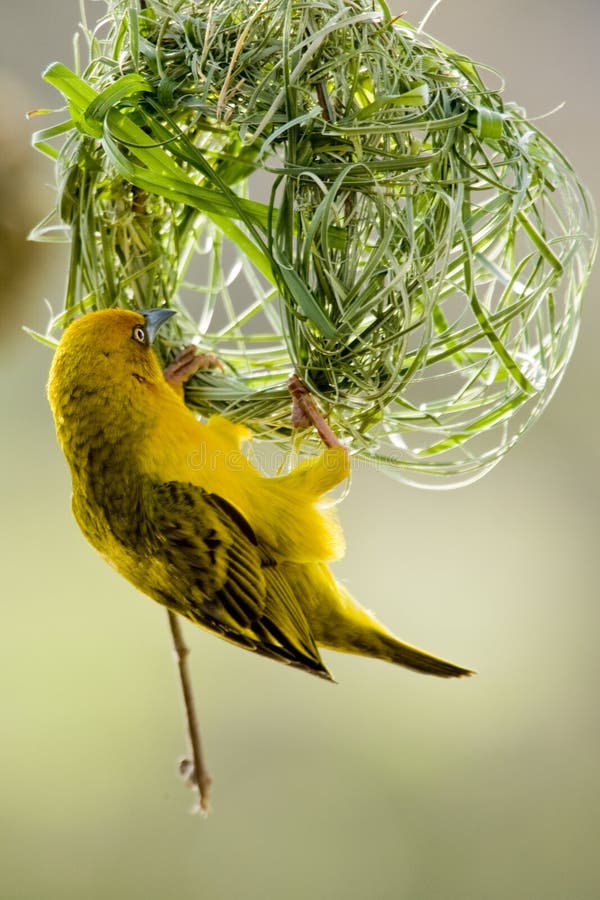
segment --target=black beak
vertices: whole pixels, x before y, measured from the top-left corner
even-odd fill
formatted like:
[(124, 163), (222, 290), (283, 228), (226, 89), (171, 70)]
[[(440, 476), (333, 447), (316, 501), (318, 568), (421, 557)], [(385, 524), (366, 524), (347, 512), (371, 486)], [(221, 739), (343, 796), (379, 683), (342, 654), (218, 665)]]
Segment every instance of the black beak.
[(145, 320), (147, 337), (150, 344), (153, 343), (157, 333), (163, 324), (177, 312), (175, 310), (163, 307), (140, 311)]

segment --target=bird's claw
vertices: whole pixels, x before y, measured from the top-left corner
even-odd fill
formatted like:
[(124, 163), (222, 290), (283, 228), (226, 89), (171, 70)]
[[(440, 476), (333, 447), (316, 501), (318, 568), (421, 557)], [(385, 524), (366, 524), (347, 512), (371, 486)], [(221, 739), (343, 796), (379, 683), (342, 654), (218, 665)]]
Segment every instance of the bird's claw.
[(291, 418), (293, 427), (298, 429), (313, 426), (316, 430), (326, 447), (343, 447), (341, 442), (334, 433), (321, 413), (317, 408), (309, 391), (297, 374), (293, 373), (289, 378), (287, 386), (293, 401)]
[(176, 390), (182, 388), (192, 376), (201, 370), (216, 369), (224, 371), (223, 365), (217, 355), (212, 352), (197, 354), (197, 349), (195, 345), (189, 345), (183, 349), (163, 371), (163, 375), (167, 383)]

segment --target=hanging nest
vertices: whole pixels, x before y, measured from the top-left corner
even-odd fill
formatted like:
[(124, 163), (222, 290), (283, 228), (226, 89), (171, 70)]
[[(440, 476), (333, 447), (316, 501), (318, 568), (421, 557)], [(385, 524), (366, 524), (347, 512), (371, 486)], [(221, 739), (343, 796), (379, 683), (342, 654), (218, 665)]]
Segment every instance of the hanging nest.
[(319, 401), (353, 454), (404, 480), (443, 486), (478, 478), (505, 454), (548, 403), (571, 355), (578, 328), (581, 300), (595, 250), (595, 221), (590, 199), (566, 159), (520, 110), (487, 86), (474, 63), (391, 15), (380, 0), (161, 2), (154, 0), (109, 0), (107, 16), (92, 30), (84, 26), (91, 60), (81, 72), (54, 63), (44, 77), (66, 97), (69, 119), (37, 133), (35, 144), (57, 161), (59, 211), (41, 224), (37, 234), (67, 233), (72, 249), (65, 308), (45, 337), (88, 309), (116, 306), (139, 309), (167, 304), (180, 312), (158, 350), (166, 360), (187, 341), (218, 354), (225, 370), (196, 375), (187, 392), (187, 403), (204, 416), (218, 411), (246, 423), (265, 439), (290, 441), (290, 402), (285, 378), (294, 369)]

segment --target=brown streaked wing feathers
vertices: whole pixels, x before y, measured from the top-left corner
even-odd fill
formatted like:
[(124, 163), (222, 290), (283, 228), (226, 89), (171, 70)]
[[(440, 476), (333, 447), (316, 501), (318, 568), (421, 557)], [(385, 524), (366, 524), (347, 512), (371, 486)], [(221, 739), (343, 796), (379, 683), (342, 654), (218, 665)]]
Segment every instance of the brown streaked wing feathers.
[(331, 677), (322, 661), (305, 617), (291, 587), (274, 560), (263, 551), (250, 525), (236, 508), (218, 495), (209, 493), (194, 485), (180, 482), (154, 483), (150, 487), (153, 530), (149, 550), (155, 560), (164, 563), (169, 573), (169, 587), (159, 591), (161, 602), (194, 621), (216, 632), (224, 638), (261, 654), (327, 678)]

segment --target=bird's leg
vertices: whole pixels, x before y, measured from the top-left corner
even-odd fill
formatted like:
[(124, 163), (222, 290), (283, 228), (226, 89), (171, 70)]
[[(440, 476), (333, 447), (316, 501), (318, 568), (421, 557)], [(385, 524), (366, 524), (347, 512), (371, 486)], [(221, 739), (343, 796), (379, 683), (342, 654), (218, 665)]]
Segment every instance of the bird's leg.
[(288, 389), (293, 398), (292, 419), (292, 425), (296, 428), (314, 426), (325, 446), (330, 447), (343, 447), (342, 443), (332, 430), (322, 414), (318, 409), (307, 388), (295, 372), (288, 380)]
[(179, 395), (183, 396), (183, 387), (188, 380), (200, 370), (213, 369), (217, 368), (223, 371), (223, 365), (215, 353), (205, 353), (197, 354), (197, 349), (195, 345), (188, 345), (176, 357), (162, 372), (165, 380)]
[(194, 704), (191, 681), (187, 665), (188, 649), (184, 642), (180, 623), (178, 615), (169, 610), (168, 617), (177, 661), (187, 720), (192, 759), (183, 759), (180, 765), (181, 774), (185, 777), (187, 783), (197, 788), (199, 797), (199, 809), (206, 814), (209, 810), (209, 791), (211, 779), (207, 771), (203, 756), (199, 727)]

